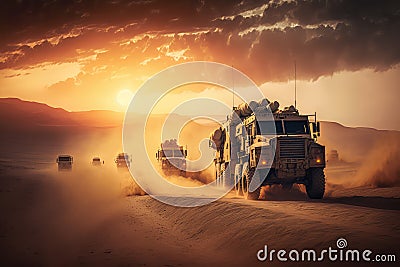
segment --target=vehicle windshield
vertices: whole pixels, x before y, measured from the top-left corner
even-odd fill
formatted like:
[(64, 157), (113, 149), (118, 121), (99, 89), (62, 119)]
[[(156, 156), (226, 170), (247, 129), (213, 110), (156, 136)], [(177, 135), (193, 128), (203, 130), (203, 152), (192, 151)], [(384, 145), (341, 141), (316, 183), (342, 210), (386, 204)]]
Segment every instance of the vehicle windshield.
[[(261, 134), (265, 135), (272, 134), (282, 135), (285, 134), (289, 135), (296, 134), (308, 134), (311, 132), (310, 131), (307, 120), (289, 121), (284, 120), (282, 125), (282, 120), (276, 120), (274, 121), (258, 121), (257, 126), (257, 134)], [(274, 124), (275, 126), (275, 133), (274, 130)]]
[(162, 157), (184, 157), (184, 153), (183, 150), (175, 149), (166, 149), (168, 150), (163, 150), (162, 155)]
[(118, 159), (123, 160), (128, 159), (128, 156), (126, 155), (118, 155)]
[(93, 161), (100, 161), (100, 158), (94, 158)]
[[(257, 126), (257, 134), (268, 134), (283, 134), (282, 120), (276, 120), (274, 121), (258, 121)], [(275, 128), (274, 130), (274, 126), (275, 124)], [(274, 131), (275, 129), (275, 133)]]
[(63, 156), (65, 157), (59, 157), (58, 160), (61, 161), (71, 161), (71, 158), (69, 157)]
[(284, 121), (285, 133), (290, 135), (291, 134), (309, 134), (310, 132), (310, 130), (308, 124), (306, 120), (301, 120), (303, 121)]

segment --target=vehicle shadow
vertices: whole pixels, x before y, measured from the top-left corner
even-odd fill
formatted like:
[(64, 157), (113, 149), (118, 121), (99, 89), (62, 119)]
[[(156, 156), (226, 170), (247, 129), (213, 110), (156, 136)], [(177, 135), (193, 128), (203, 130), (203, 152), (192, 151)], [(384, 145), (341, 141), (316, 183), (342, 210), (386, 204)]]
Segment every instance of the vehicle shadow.
[(285, 190), (280, 187), (272, 187), (270, 188), (266, 188), (262, 191), (260, 196), (260, 200), (275, 201), (300, 201), (322, 203), (331, 203), (348, 205), (364, 207), (380, 209), (387, 210), (400, 210), (400, 198), (391, 197), (371, 196), (340, 196), (336, 197), (332, 196), (326, 196), (322, 199), (309, 199), (307, 195), (301, 187), (294, 187), (289, 190)]
[(379, 209), (390, 210), (400, 210), (400, 198), (390, 198), (382, 197), (374, 196), (376, 197), (366, 196), (350, 196), (348, 197), (329, 197), (318, 201), (325, 203), (337, 203), (341, 204), (357, 206), (373, 208)]
[(391, 198), (375, 196), (374, 197), (368, 196), (357, 196), (335, 197), (327, 197), (321, 200), (315, 199), (309, 199), (305, 193), (300, 192), (290, 196), (288, 195), (275, 196), (277, 195), (268, 195), (262, 200), (271, 201), (291, 201), (323, 203), (340, 204), (356, 206), (387, 210), (400, 210), (400, 198)]

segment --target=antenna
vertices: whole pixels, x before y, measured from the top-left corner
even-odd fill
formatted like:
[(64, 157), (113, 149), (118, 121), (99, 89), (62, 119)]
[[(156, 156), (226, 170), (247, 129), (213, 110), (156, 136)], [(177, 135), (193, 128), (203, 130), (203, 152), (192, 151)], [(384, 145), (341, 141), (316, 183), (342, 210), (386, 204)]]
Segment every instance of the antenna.
[(234, 92), (235, 94), (234, 87), (234, 74), (233, 63), (232, 66), (232, 70), (231, 68), (232, 76), (232, 110), (234, 110), (234, 99), (235, 95)]
[(294, 89), (295, 91), (294, 92), (295, 96), (294, 94), (294, 99), (295, 109), (297, 109), (297, 86), (296, 82), (297, 84), (297, 79), (296, 74), (297, 76), (296, 69), (296, 59), (294, 62), (294, 76), (295, 80), (294, 78), (295, 82)]

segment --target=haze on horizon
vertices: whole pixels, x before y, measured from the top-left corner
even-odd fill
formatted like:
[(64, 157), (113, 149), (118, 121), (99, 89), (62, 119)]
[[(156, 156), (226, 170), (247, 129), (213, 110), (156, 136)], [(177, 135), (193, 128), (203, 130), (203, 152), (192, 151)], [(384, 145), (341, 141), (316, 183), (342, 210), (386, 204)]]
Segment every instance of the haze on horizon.
[[(0, 63), (0, 97), (16, 97), (26, 100), (40, 102), (72, 111), (100, 109), (105, 110), (124, 111), (131, 97), (144, 81), (166, 67), (181, 63), (199, 60), (220, 62), (237, 68), (256, 82), (268, 98), (278, 100), (283, 107), (293, 103), (294, 74), (293, 63), (297, 62), (298, 107), (302, 113), (318, 113), (319, 119), (339, 122), (348, 126), (362, 126), (400, 130), (400, 118), (397, 114), (397, 101), (400, 95), (400, 55), (398, 30), (400, 26), (400, 4), (396, 1), (283, 1), (156, 1), (56, 1), (43, 0), (39, 1), (5, 1), (0, 3), (1, 16)], [(225, 91), (213, 86), (193, 85), (173, 92), (159, 109), (160, 113), (167, 112), (173, 105), (190, 98), (211, 96), (230, 104), (232, 97)]]

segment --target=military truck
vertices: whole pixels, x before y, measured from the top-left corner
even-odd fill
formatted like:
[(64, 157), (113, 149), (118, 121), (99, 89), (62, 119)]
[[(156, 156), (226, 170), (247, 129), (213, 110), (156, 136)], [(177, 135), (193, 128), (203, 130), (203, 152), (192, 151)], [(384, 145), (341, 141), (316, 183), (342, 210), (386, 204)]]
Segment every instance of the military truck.
[(116, 157), (114, 161), (116, 164), (117, 168), (129, 168), (132, 161), (130, 156), (126, 153), (119, 153)]
[[(325, 189), (325, 177), (324, 173), (325, 163), (325, 147), (317, 143), (317, 138), (320, 134), (320, 125), (316, 119), (316, 115), (300, 115), (298, 110), (293, 105), (280, 111), (278, 102), (272, 102), (264, 99), (258, 102), (252, 101), (248, 104), (244, 103), (233, 109), (233, 113), (227, 117), (227, 121), (219, 128), (214, 131), (210, 138), (210, 145), (217, 150), (215, 158), (215, 173), (217, 184), (229, 185), (235, 184), (235, 190), (238, 195), (244, 195), (245, 198), (254, 200), (259, 198), (261, 186), (268, 185), (280, 184), (284, 187), (290, 187), (294, 184), (304, 184), (309, 198), (314, 199), (322, 199)], [(260, 185), (253, 190), (249, 190), (249, 185), (256, 176)], [(267, 112), (268, 107), (272, 114)]]
[(176, 138), (175, 139), (167, 140), (161, 143), (160, 147), (157, 151), (156, 156), (157, 161), (158, 161), (162, 171), (167, 175), (175, 175), (186, 176), (186, 165), (187, 149), (182, 146), (178, 145)]
[(67, 171), (72, 170), (73, 158), (72, 156), (68, 155), (59, 155), (56, 160), (56, 162), (58, 165), (58, 171)]
[(102, 166), (100, 165), (104, 164), (104, 159), (102, 162), (100, 158), (101, 157), (94, 157), (92, 160), (92, 165), (95, 166)]

